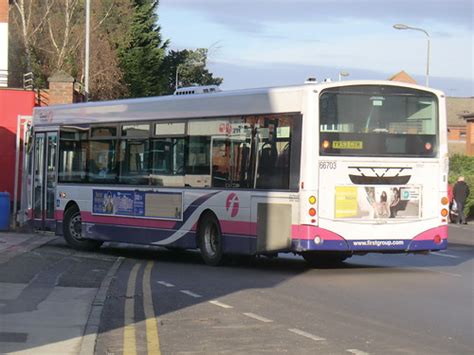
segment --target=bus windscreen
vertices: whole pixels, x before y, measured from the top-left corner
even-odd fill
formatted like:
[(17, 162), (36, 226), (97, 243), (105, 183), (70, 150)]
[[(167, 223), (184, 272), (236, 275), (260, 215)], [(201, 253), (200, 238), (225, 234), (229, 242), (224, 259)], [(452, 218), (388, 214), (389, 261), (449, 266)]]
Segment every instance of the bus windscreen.
[(392, 156), (433, 157), (437, 156), (438, 136), (438, 101), (434, 94), (419, 90), (394, 86), (367, 85), (363, 86), (350, 86), (331, 88), (322, 91), (319, 104), (320, 134), (320, 154), (324, 156)]

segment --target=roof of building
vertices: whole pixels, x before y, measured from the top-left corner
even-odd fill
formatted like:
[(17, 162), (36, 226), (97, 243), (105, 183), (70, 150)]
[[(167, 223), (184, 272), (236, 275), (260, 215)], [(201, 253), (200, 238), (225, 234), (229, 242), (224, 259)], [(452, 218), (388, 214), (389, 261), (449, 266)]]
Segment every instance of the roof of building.
[(474, 97), (448, 97), (446, 103), (448, 127), (466, 127), (466, 121), (465, 116), (469, 116), (474, 114)]
[(471, 113), (470, 113), (463, 115), (463, 118), (468, 122), (474, 122), (474, 112), (473, 112)]
[(416, 80), (413, 79), (409, 74), (402, 70), (403, 71), (398, 72), (388, 79), (392, 81), (397, 81), (415, 84), (417, 84)]

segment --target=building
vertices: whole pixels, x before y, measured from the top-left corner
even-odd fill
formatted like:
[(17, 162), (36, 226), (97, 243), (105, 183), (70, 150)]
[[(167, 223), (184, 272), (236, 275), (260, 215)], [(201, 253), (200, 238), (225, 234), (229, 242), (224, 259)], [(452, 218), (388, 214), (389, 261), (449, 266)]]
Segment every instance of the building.
[(396, 81), (414, 84), (417, 84), (416, 80), (415, 80), (408, 74), (403, 70), (395, 74), (387, 80), (394, 81)]
[(0, 192), (8, 191), (13, 199), (14, 193), (15, 159), (16, 150), (17, 124), (19, 115), (31, 116), (35, 102), (35, 93), (30, 91), (0, 88), (0, 166), (2, 169), (0, 176)]
[(468, 122), (467, 118), (471, 117), (471, 122), (474, 114), (474, 97), (467, 98), (457, 97), (448, 97), (447, 102), (448, 136), (449, 151), (450, 155), (457, 154), (461, 154), (474, 155), (474, 153), (469, 146), (474, 142), (474, 138), (472, 135), (468, 135)]
[[(474, 137), (473, 128), (471, 125), (471, 131), (468, 132), (468, 123), (473, 124), (474, 106), (474, 97), (446, 97), (448, 134), (449, 155), (460, 154), (474, 155), (474, 147), (471, 146), (474, 144)], [(417, 82), (408, 74), (403, 70), (392, 76), (389, 80), (417, 84)]]
[(464, 115), (464, 119), (465, 119), (467, 123), (466, 136), (466, 145), (467, 151), (466, 149), (466, 154), (470, 156), (474, 156), (474, 113), (471, 112), (471, 113)]
[(9, 34), (8, 30), (9, 12), (9, 0), (0, 0), (0, 87), (7, 87), (8, 79), (8, 54), (9, 42), (8, 38)]

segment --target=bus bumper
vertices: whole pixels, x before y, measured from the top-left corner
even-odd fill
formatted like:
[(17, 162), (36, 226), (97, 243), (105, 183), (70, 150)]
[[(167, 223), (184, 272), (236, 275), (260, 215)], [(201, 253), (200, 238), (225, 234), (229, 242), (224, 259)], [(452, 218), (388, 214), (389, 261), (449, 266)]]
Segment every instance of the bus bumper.
[(315, 251), (331, 251), (357, 253), (373, 252), (392, 253), (404, 253), (443, 250), (447, 248), (448, 225), (442, 225), (423, 232), (411, 239), (373, 239), (349, 240), (345, 239), (341, 236), (322, 228), (311, 226), (300, 226), (300, 233), (299, 238), (293, 238), (292, 244), (292, 248), (294, 252)]

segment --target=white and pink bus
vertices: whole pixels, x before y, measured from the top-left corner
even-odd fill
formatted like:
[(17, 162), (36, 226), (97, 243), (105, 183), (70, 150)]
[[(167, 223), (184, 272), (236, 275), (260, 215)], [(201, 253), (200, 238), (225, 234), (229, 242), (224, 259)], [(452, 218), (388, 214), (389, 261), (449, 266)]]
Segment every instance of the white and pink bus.
[(34, 227), (54, 229), (74, 248), (85, 249), (97, 248), (105, 241), (145, 244), (177, 249), (199, 249), (205, 262), (211, 265), (219, 265), (227, 254), (272, 254), (283, 252), (300, 254), (312, 264), (324, 260), (341, 261), (353, 255), (370, 253), (423, 253), (447, 248), (447, 179), (448, 169), (445, 102), (443, 93), (425, 87), (390, 81), (344, 81), (307, 84), (296, 86), (122, 100), (37, 108), (34, 112), (26, 213)]

